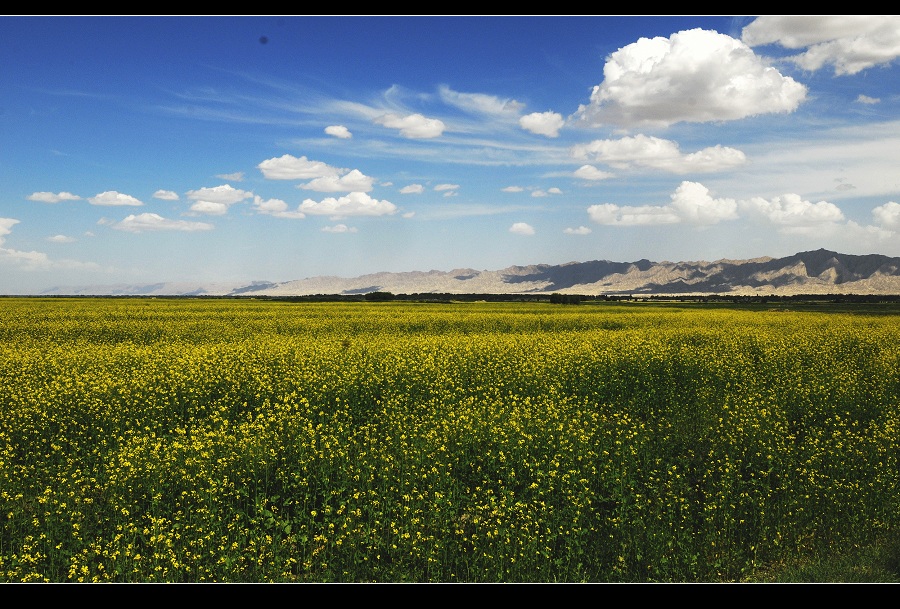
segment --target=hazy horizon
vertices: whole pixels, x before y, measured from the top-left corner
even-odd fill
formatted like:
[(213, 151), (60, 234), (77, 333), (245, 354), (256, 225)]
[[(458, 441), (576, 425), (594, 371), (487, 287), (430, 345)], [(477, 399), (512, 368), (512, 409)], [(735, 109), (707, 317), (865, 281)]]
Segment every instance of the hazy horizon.
[(0, 294), (35, 294), (54, 286), (184, 282), (242, 283), (465, 268), (496, 270), (512, 266), (598, 260), (708, 261), (778, 257), (823, 248), (846, 254), (900, 256), (900, 126), (897, 58), (900, 54), (900, 16), (856, 16), (280, 17), (78, 17), (8, 16), (0, 18), (3, 84), (0, 95), (2, 197), (0, 203)]

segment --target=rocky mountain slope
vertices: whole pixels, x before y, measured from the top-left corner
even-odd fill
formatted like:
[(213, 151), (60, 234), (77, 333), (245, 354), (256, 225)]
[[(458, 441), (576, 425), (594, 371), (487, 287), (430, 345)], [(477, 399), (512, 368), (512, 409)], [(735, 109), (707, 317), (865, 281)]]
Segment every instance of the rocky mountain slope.
[(71, 288), (55, 288), (43, 294), (96, 295), (143, 295), (298, 296), (322, 294), (360, 294), (379, 291), (397, 294), (505, 294), (548, 293), (598, 295), (675, 295), (679, 294), (760, 295), (831, 294), (900, 294), (900, 258), (877, 255), (851, 255), (820, 249), (781, 258), (678, 262), (654, 262), (644, 259), (633, 262), (591, 261), (552, 265), (513, 266), (496, 271), (468, 269), (369, 274), (351, 278), (320, 276), (279, 283), (260, 282), (244, 285), (162, 284)]

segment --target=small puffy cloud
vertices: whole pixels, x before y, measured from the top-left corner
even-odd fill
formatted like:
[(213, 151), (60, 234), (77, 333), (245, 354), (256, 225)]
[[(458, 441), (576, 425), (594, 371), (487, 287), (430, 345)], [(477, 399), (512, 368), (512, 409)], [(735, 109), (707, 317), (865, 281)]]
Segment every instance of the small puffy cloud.
[(61, 192), (57, 193), (47, 192), (35, 192), (28, 196), (27, 200), (49, 203), (56, 203), (69, 200), (80, 200), (81, 197), (68, 192)]
[(807, 88), (789, 77), (784, 76), (758, 56), (744, 43), (725, 34), (698, 28), (674, 33), (669, 37), (642, 38), (612, 53), (604, 64), (604, 81), (593, 88), (589, 104), (579, 106), (576, 116), (589, 125), (648, 126), (665, 127), (678, 122), (714, 122), (739, 119), (763, 114), (793, 112), (806, 97)]
[(700, 226), (708, 226), (726, 220), (732, 220), (738, 217), (738, 204), (735, 200), (726, 198), (718, 199), (713, 198), (706, 187), (699, 183), (683, 181), (671, 196), (671, 204), (662, 206), (649, 205), (641, 206), (619, 206), (611, 203), (593, 205), (588, 208), (588, 214), (593, 221), (599, 224), (619, 226), (634, 226), (685, 223)]
[(357, 228), (353, 227), (349, 227), (344, 224), (338, 224), (333, 226), (326, 226), (321, 229), (322, 232), (333, 233), (357, 233)]
[[(55, 261), (50, 259), (46, 253), (35, 251), (24, 251), (0, 247), (0, 264), (9, 263), (20, 266), (28, 270), (54, 268), (67, 269), (97, 269), (98, 265), (91, 263), (86, 263), (70, 260), (63, 260)], [(3, 244), (5, 236), (10, 234), (12, 227), (20, 222), (12, 218), (0, 218), (0, 245)]]
[(640, 226), (664, 224), (674, 224), (680, 222), (679, 216), (668, 206), (620, 206), (609, 203), (590, 205), (587, 210), (590, 219), (596, 223), (604, 225), (621, 226)]
[(900, 230), (900, 204), (893, 202), (888, 202), (872, 210), (872, 214), (877, 222), (884, 228), (892, 230)]
[(71, 243), (77, 240), (73, 237), (60, 234), (46, 238), (49, 241), (55, 243)]
[(278, 199), (271, 199), (265, 200), (256, 194), (252, 203), (253, 210), (260, 214), (270, 215), (275, 217), (291, 219), (304, 219), (306, 215), (298, 210), (290, 211), (288, 205), (285, 201)]
[(0, 244), (2, 244), (5, 236), (11, 233), (11, 229), (14, 225), (19, 223), (20, 221), (16, 219), (10, 218), (4, 218), (0, 217)]
[(210, 201), (197, 201), (191, 205), (190, 210), (196, 214), (215, 215), (223, 215), (227, 214), (228, 208), (228, 204)]
[(321, 192), (351, 192), (355, 191), (364, 192), (372, 191), (374, 178), (365, 175), (355, 169), (340, 177), (335, 176), (321, 177), (313, 180), (306, 184), (300, 185), (299, 188)]
[(129, 215), (121, 221), (111, 225), (114, 229), (127, 232), (138, 233), (150, 231), (181, 231), (190, 232), (210, 230), (214, 228), (212, 224), (181, 220), (175, 220), (167, 219), (155, 213), (143, 213), (136, 215)]
[(173, 191), (160, 189), (156, 191), (153, 195), (154, 198), (162, 200), (166, 200), (171, 201), (179, 199), (179, 195)]
[(502, 192), (505, 192), (512, 193), (521, 192), (525, 189), (524, 188), (519, 186), (509, 186), (502, 189), (501, 188)]
[(193, 200), (205, 200), (219, 202), (229, 205), (238, 203), (253, 196), (251, 192), (233, 188), (232, 186), (226, 184), (214, 187), (207, 187), (187, 192), (188, 197)]
[(420, 184), (410, 184), (400, 189), (400, 194), (420, 194), (424, 192), (424, 186)]
[(586, 235), (592, 232), (590, 228), (584, 226), (580, 226), (576, 228), (567, 228), (562, 231), (566, 234), (577, 235)]
[(500, 115), (509, 114), (516, 115), (525, 106), (521, 103), (510, 99), (502, 99), (492, 95), (476, 93), (465, 93), (454, 91), (446, 86), (440, 86), (439, 93), (441, 100), (450, 105), (468, 112), (489, 115)]
[(541, 113), (533, 113), (523, 116), (519, 120), (520, 127), (535, 134), (542, 135), (553, 138), (558, 137), (560, 129), (564, 126), (565, 122), (564, 118), (558, 113), (548, 111)]
[(327, 126), (324, 130), (325, 133), (334, 137), (341, 139), (348, 139), (352, 138), (352, 134), (345, 126), (341, 125), (333, 125), (331, 126)]
[(573, 173), (574, 177), (584, 180), (593, 181), (597, 181), (607, 179), (614, 177), (614, 174), (600, 170), (592, 165), (583, 165)]
[(807, 49), (803, 53), (786, 58), (805, 70), (814, 71), (831, 64), (835, 75), (852, 75), (871, 67), (888, 65), (900, 56), (900, 15), (795, 15), (791, 16), (760, 16), (742, 30), (742, 40), (750, 46), (777, 44), (788, 49)]
[[(0, 262), (6, 263), (8, 262), (26, 267), (30, 269), (44, 269), (54, 265), (53, 264), (46, 253), (34, 251), (24, 251), (4, 248), (0, 248)], [(86, 265), (79, 263), (73, 263), (70, 265), (64, 264), (56, 266), (69, 266), (73, 268)]]
[(562, 190), (557, 187), (550, 187), (547, 192), (550, 194), (562, 194)]
[(224, 215), (230, 206), (243, 201), (254, 196), (252, 192), (236, 189), (227, 184), (214, 187), (205, 187), (200, 189), (188, 191), (187, 197), (195, 202), (190, 207), (192, 212), (213, 215)]
[(859, 104), (860, 103), (871, 105), (880, 103), (881, 100), (878, 98), (874, 98), (861, 94), (860, 94), (856, 100)]
[(509, 232), (516, 234), (523, 235), (535, 235), (535, 229), (530, 225), (526, 223), (522, 222), (518, 222), (513, 224), (509, 229)]
[(362, 192), (352, 192), (345, 196), (338, 198), (329, 197), (319, 202), (307, 199), (300, 204), (299, 211), (312, 215), (324, 215), (336, 218), (355, 216), (380, 216), (393, 214), (398, 210), (394, 204), (386, 200), (379, 201)]
[(244, 177), (244, 172), (236, 172), (229, 174), (222, 174), (215, 176), (221, 179), (232, 181), (236, 181), (238, 182), (243, 181)]
[(549, 194), (545, 191), (540, 189), (536, 189), (531, 192), (531, 196), (534, 197), (545, 197)]
[(677, 174), (713, 172), (734, 167), (746, 163), (746, 156), (742, 151), (719, 145), (688, 154), (682, 154), (677, 144), (673, 141), (641, 134), (613, 140), (598, 140), (574, 146), (570, 149), (570, 155), (576, 159), (584, 159), (606, 164), (618, 169), (645, 168), (658, 169)]
[(323, 162), (309, 160), (306, 156), (296, 157), (286, 154), (280, 157), (268, 159), (262, 162), (257, 166), (267, 179), (291, 180), (312, 179), (323, 177), (335, 177), (340, 175), (344, 172)]
[(142, 206), (143, 202), (132, 196), (114, 191), (106, 191), (88, 199), (92, 205), (103, 206)]
[(840, 209), (832, 203), (824, 201), (813, 203), (803, 200), (799, 195), (791, 193), (768, 200), (761, 197), (755, 197), (739, 203), (740, 210), (757, 219), (761, 219), (777, 226), (784, 232), (795, 233), (804, 233), (811, 232), (822, 226), (836, 223), (844, 220), (844, 216)]
[(373, 122), (392, 129), (398, 129), (401, 136), (411, 139), (428, 139), (441, 136), (446, 127), (442, 120), (428, 118), (418, 113), (405, 116), (401, 116), (394, 113), (389, 113), (376, 118)]
[[(439, 192), (444, 192), (443, 197), (448, 197), (457, 196), (458, 194), (459, 184), (451, 184), (445, 183), (443, 184), (439, 184), (434, 187), (433, 190)], [(421, 192), (420, 190), (415, 192)]]

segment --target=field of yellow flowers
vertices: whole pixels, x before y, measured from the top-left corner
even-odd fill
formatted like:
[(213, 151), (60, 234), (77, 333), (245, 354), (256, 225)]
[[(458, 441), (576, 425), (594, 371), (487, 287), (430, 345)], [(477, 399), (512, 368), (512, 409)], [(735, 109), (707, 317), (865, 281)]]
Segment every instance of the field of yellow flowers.
[(866, 543), (900, 526), (900, 315), (834, 311), (824, 312), (646, 304), (553, 305), (548, 303), (299, 303), (249, 300), (4, 298), (0, 311), (0, 581), (226, 582), (502, 582), (740, 581), (767, 565)]

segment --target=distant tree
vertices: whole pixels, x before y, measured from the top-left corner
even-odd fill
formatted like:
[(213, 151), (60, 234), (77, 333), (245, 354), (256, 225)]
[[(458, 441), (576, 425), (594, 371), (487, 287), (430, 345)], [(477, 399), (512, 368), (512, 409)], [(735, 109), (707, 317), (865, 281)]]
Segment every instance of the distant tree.
[(370, 292), (365, 294), (364, 298), (368, 301), (389, 301), (395, 298), (394, 293), (388, 292), (374, 291), (376, 292)]

